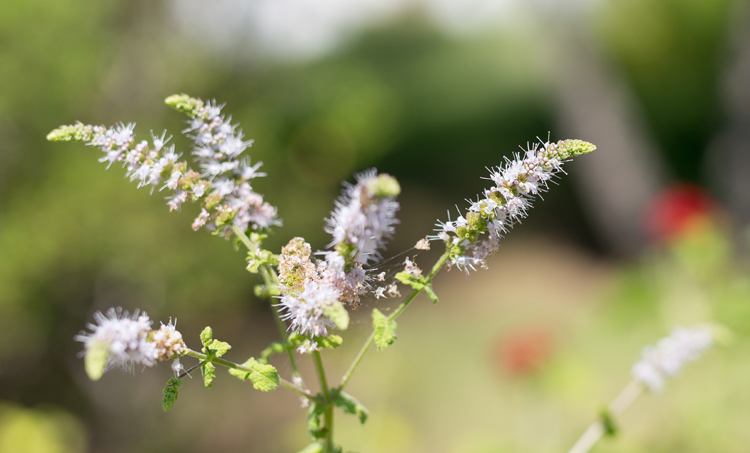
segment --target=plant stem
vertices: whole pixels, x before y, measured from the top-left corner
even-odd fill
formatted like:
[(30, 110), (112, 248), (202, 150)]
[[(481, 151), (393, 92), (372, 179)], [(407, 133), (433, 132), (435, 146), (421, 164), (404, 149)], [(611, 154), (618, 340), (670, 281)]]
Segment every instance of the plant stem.
[(333, 452), (333, 406), (330, 391), (327, 382), (324, 368), (319, 351), (314, 351), (313, 356), (321, 387), (325, 400), (326, 408), (324, 416), (325, 418), (326, 433), (325, 442), (325, 453)]
[[(643, 390), (643, 384), (636, 380), (632, 380), (613, 401), (608, 407), (609, 414), (613, 419), (619, 417), (640, 395)], [(587, 453), (598, 441), (605, 434), (605, 428), (602, 420), (597, 420), (589, 426), (576, 443), (569, 451), (569, 453)]]
[[(270, 291), (273, 286), (278, 287), (279, 283), (278, 277), (272, 267), (264, 263), (261, 267), (261, 273), (267, 290)], [(276, 308), (272, 304), (271, 308), (273, 312), (275, 321), (282, 339), (282, 343), (286, 344), (288, 337), (285, 324), (281, 316)], [(250, 252), (257, 252), (257, 247), (249, 239), (240, 228), (233, 224), (232, 229), (235, 234)], [(298, 379), (304, 389), (304, 383), (298, 369), (292, 349), (285, 347), (292, 369), (293, 376)]]
[[(374, 340), (375, 333), (373, 331), (365, 342), (342, 379), (339, 390), (343, 390), (346, 385), (369, 349)], [(387, 319), (390, 322), (397, 318), (423, 289), (414, 289), (409, 295), (396, 309)], [(431, 284), (433, 278), (445, 264), (450, 255), (450, 249), (447, 249), (445, 253), (441, 256), (425, 279), (427, 285)]]
[[(251, 368), (223, 359), (215, 357), (210, 357), (206, 354), (189, 349), (186, 350), (186, 355), (200, 360), (203, 362), (210, 362), (230, 368), (250, 373), (256, 373), (256, 371)], [(322, 404), (326, 403), (313, 395), (308, 391), (282, 378), (279, 378), (280, 385), (310, 400)]]

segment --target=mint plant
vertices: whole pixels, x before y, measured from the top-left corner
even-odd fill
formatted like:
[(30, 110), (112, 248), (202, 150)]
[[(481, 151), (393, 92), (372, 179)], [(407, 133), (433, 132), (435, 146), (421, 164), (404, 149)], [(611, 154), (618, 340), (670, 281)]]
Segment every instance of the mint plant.
[[(79, 141), (102, 150), (101, 163), (123, 165), (130, 180), (164, 194), (171, 212), (187, 202), (199, 203), (201, 210), (191, 226), (242, 244), (247, 250), (247, 271), (259, 275), (263, 283), (256, 287), (256, 294), (267, 299), (272, 306), (280, 338), (257, 355), (240, 362), (227, 359), (232, 346), (215, 338), (210, 326), (199, 334), (200, 349), (191, 349), (172, 321), (155, 329), (149, 316), (137, 311), (131, 314), (118, 308), (94, 315), (95, 323), (75, 338), (83, 343), (86, 374), (95, 381), (112, 368), (151, 367), (161, 361), (171, 361), (175, 376), (164, 387), (162, 403), (165, 412), (176, 404), (184, 377), (199, 368), (206, 388), (213, 386), (218, 365), (262, 392), (283, 387), (301, 396), (308, 411), (307, 427), (312, 443), (300, 451), (305, 453), (342, 452), (343, 448), (334, 442), (334, 410), (338, 408), (366, 423), (369, 411), (345, 389), (373, 344), (380, 351), (397, 341), (397, 319), (422, 291), (436, 304), (439, 298), (432, 288), (433, 279), (444, 268), (457, 268), (467, 273), (488, 267), (488, 259), (497, 252), (502, 238), (527, 215), (534, 199), (548, 188), (549, 182), (563, 173), (563, 164), (573, 158), (596, 150), (595, 145), (581, 140), (538, 141), (491, 171), (488, 180), (492, 182), (457, 218), (439, 221), (434, 232), (418, 242), (412, 250), (429, 250), (433, 243), (444, 247), (444, 252), (425, 274), (410, 257), (395, 272), (379, 270), (385, 245), (395, 232), (401, 187), (395, 177), (371, 169), (355, 175), (355, 184), (346, 183), (323, 229), (333, 237), (325, 250), (314, 252), (304, 238), (294, 237), (277, 253), (263, 247), (270, 230), (283, 224), (274, 207), (252, 188), (253, 179), (266, 176), (244, 153), (252, 144), (221, 110), (224, 106), (183, 95), (168, 96), (165, 103), (188, 117), (185, 133), (193, 142), (190, 161), (174, 149), (166, 132), (137, 142), (133, 123), (108, 127), (77, 124), (58, 127), (46, 137), (52, 141)], [(711, 344), (711, 335), (700, 329), (677, 331), (655, 349), (644, 352), (644, 359), (633, 369), (635, 390), (661, 387), (663, 380)], [(410, 292), (389, 316), (376, 309), (372, 310), (372, 331), (340, 380), (331, 381), (321, 360), (324, 350), (339, 347), (344, 340), (339, 334), (349, 327), (349, 311), (358, 307), (364, 297), (401, 297), (398, 284)], [(612, 424), (612, 417), (620, 414), (621, 403), (604, 415), (571, 451), (585, 452)], [(305, 356), (313, 360), (321, 390), (315, 393), (302, 379), (296, 363)], [(275, 354), (284, 354), (291, 365), (291, 376), (282, 377), (268, 361)]]

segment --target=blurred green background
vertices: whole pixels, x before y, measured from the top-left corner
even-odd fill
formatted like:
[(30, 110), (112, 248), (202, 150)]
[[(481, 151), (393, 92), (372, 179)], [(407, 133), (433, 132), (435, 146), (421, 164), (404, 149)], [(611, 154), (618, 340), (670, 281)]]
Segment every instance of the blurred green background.
[[(328, 243), (322, 225), (341, 186), (354, 173), (374, 166), (399, 178), (403, 188), (401, 222), (385, 256), (409, 248), (451, 210), (486, 187), (485, 171), (536, 138), (581, 138), (598, 144), (598, 151), (566, 166), (569, 175), (552, 187), (485, 270), (467, 277), (456, 270), (437, 277), (438, 307), (421, 300), (399, 320), (399, 339), (387, 352), (371, 353), (349, 388), (372, 412), (366, 426), (339, 415), (336, 438), (351, 451), (478, 453), (566, 451), (598, 412), (625, 384), (642, 347), (667, 334), (673, 325), (709, 321), (723, 322), (735, 332), (735, 341), (691, 366), (660, 395), (644, 396), (622, 420), (619, 436), (596, 447), (600, 452), (746, 452), (750, 411), (750, 282), (747, 263), (750, 209), (750, 4), (739, 0), (360, 0), (313, 2), (298, 0), (105, 0), (3, 0), (0, 11), (0, 452), (294, 452), (306, 444), (303, 413), (296, 398), (282, 390), (264, 395), (223, 374), (210, 391), (187, 379), (174, 410), (161, 412), (161, 389), (172, 373), (167, 365), (129, 375), (112, 371), (97, 383), (87, 381), (74, 337), (96, 311), (113, 306), (144, 309), (157, 321), (175, 317), (190, 346), (206, 324), (232, 345), (231, 359), (243, 360), (277, 338), (268, 303), (252, 296), (257, 278), (244, 270), (244, 256), (228, 242), (189, 229), (195, 205), (170, 214), (161, 196), (136, 189), (117, 167), (105, 172), (96, 151), (77, 144), (50, 144), (44, 136), (59, 124), (137, 122), (140, 136), (169, 129), (179, 150), (188, 150), (182, 117), (162, 104), (165, 96), (181, 92), (221, 102), (255, 143), (248, 153), (270, 175), (254, 184), (285, 220), (267, 242), (272, 250), (301, 234), (318, 250)], [(369, 330), (369, 311), (396, 305), (372, 300), (356, 313), (343, 347), (326, 355), (333, 381), (338, 379)], [(665, 190), (685, 188), (713, 201), (706, 210), (694, 198), (664, 197)], [(684, 231), (671, 212), (698, 216), (701, 221)], [(423, 269), (433, 262), (429, 253), (418, 260)], [(288, 365), (278, 360), (281, 376), (290, 376)]]

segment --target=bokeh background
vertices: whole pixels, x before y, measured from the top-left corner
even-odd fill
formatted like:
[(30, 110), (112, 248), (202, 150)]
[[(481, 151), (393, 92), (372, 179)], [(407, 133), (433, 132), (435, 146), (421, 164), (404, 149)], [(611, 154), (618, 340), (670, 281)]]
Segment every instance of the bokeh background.
[[(349, 451), (397, 453), (564, 452), (625, 383), (642, 347), (667, 334), (673, 326), (712, 320), (733, 330), (734, 341), (686, 368), (663, 394), (643, 396), (619, 423), (619, 434), (595, 447), (598, 452), (745, 452), (750, 438), (750, 283), (747, 259), (750, 209), (750, 4), (739, 0), (101, 0), (5, 0), (0, 3), (0, 452), (295, 452), (308, 443), (298, 399), (284, 390), (263, 394), (221, 372), (210, 391), (198, 379), (186, 380), (175, 408), (162, 412), (161, 389), (172, 373), (167, 365), (131, 375), (112, 371), (96, 384), (87, 380), (74, 338), (95, 311), (114, 306), (145, 309), (154, 320), (174, 318), (192, 346), (205, 325), (234, 346), (228, 357), (241, 361), (277, 339), (269, 305), (252, 294), (258, 277), (244, 271), (244, 257), (230, 243), (190, 228), (195, 205), (170, 214), (161, 196), (136, 189), (117, 167), (105, 172), (95, 150), (76, 144), (50, 144), (44, 136), (59, 124), (137, 122), (137, 134), (169, 129), (179, 149), (187, 150), (182, 117), (162, 104), (166, 96), (180, 92), (221, 101), (255, 143), (249, 151), (269, 175), (253, 186), (278, 208), (284, 223), (267, 242), (275, 251), (293, 236), (302, 235), (318, 250), (328, 243), (322, 225), (344, 180), (373, 165), (396, 176), (403, 186), (401, 223), (386, 255), (395, 255), (431, 231), (434, 221), (484, 188), (486, 169), (536, 139), (580, 138), (597, 143), (599, 150), (567, 165), (567, 173), (505, 242), (489, 269), (467, 276), (455, 270), (437, 277), (438, 306), (421, 297), (399, 321), (399, 340), (384, 353), (371, 352), (348, 389), (372, 411), (364, 427), (351, 416), (338, 415), (336, 437)], [(342, 348), (325, 354), (331, 379), (337, 381), (368, 331), (371, 308), (389, 309), (397, 303), (370, 300), (356, 313)], [(423, 268), (432, 264), (435, 250), (418, 258)], [(277, 359), (279, 371), (289, 377), (289, 365)], [(314, 382), (308, 362), (302, 370)]]

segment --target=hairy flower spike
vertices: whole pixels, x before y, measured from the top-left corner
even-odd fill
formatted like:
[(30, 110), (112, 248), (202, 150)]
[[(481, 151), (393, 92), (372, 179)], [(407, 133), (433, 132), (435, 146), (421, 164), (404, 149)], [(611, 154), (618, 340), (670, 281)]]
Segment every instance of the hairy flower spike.
[(336, 206), (327, 222), (326, 232), (333, 236), (333, 240), (329, 245), (342, 255), (346, 263), (354, 262), (367, 265), (369, 261), (379, 259), (379, 252), (385, 241), (394, 232), (394, 227), (398, 222), (395, 216), (400, 204), (394, 199), (400, 192), (400, 187), (395, 178), (386, 174), (377, 175), (376, 170), (372, 169), (356, 176), (357, 184), (353, 185), (346, 184), (343, 193), (336, 201)]
[(501, 237), (518, 222), (525, 217), (534, 197), (547, 189), (549, 180), (562, 171), (562, 165), (569, 158), (590, 152), (596, 149), (593, 144), (579, 140), (564, 140), (556, 143), (542, 142), (528, 148), (522, 155), (516, 154), (513, 160), (507, 160), (506, 165), (492, 170), (490, 176), (495, 185), (485, 191), (478, 201), (472, 202), (465, 216), (460, 215), (456, 220), (438, 223), (437, 235), (430, 238), (444, 240), (450, 248), (450, 263), (466, 270), (487, 267), (486, 260), (498, 250)]
[(633, 377), (654, 391), (659, 391), (663, 390), (665, 379), (677, 374), (686, 362), (697, 360), (703, 351), (709, 348), (713, 343), (713, 335), (709, 326), (698, 326), (690, 329), (679, 327), (674, 328), (668, 337), (663, 338), (654, 346), (645, 347), (642, 354), (642, 359), (633, 366), (632, 371)]

